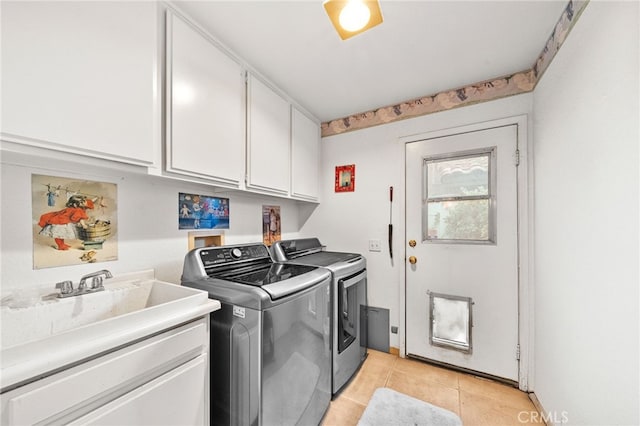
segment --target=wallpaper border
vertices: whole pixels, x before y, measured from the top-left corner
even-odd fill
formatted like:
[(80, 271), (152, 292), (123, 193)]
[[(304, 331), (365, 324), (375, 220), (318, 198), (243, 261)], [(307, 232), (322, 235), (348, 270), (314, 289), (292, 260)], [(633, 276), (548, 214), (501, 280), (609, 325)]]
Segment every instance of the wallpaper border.
[(587, 4), (590, 0), (570, 0), (565, 8), (544, 47), (534, 63), (531, 69), (454, 89), (365, 112), (356, 114), (322, 123), (321, 128), (322, 137), (335, 135), (350, 131), (366, 128), (465, 106), (529, 92), (533, 90), (569, 34)]

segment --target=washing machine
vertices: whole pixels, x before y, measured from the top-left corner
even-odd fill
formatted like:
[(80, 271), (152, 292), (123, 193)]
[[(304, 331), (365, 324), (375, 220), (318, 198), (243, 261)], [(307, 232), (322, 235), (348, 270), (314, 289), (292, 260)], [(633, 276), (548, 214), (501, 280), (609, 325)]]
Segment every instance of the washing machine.
[(186, 254), (181, 281), (182, 285), (207, 291), (210, 298), (221, 301), (221, 308), (210, 315), (210, 393), (212, 425), (315, 425), (320, 423), (331, 401), (331, 359), (330, 324), (331, 306), (330, 295), (331, 273), (323, 268), (299, 264), (274, 262), (267, 247), (263, 244), (197, 248)]

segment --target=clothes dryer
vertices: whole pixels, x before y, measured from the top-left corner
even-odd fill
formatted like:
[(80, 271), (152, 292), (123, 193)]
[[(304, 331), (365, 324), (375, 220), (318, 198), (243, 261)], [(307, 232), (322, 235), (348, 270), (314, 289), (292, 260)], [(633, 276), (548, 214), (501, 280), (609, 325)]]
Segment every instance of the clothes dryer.
[(367, 282), (366, 259), (360, 254), (327, 251), (317, 238), (308, 238), (275, 242), (271, 247), (272, 257), (277, 261), (290, 264), (315, 266), (325, 268), (331, 271), (332, 280), (331, 289), (332, 311), (331, 319), (332, 361), (332, 395), (337, 394), (359, 369), (367, 355)]

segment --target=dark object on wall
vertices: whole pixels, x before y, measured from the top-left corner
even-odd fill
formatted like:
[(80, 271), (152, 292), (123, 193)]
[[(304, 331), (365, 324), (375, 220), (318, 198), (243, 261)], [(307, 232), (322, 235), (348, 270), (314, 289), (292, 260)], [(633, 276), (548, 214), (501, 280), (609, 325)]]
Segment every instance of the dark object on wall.
[(390, 214), (388, 235), (389, 249), (390, 258), (393, 259), (392, 244), (393, 229), (392, 220), (392, 213), (393, 191), (393, 187), (392, 185), (389, 189), (390, 203)]
[(367, 306), (367, 322), (368, 326), (367, 331), (367, 343), (369, 348), (388, 353), (390, 345), (389, 340), (389, 309)]

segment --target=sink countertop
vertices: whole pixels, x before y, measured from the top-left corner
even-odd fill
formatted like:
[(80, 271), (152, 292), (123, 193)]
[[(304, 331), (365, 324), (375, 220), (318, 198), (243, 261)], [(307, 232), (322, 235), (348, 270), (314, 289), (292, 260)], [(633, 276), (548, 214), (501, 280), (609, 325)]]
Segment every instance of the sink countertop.
[[(220, 302), (206, 297), (195, 305), (173, 310), (168, 316), (166, 311), (155, 306), (147, 309), (143, 321), (136, 321), (136, 311), (62, 332), (45, 338), (6, 348), (1, 350), (1, 360), (0, 391), (4, 391), (26, 381), (45, 376), (72, 364), (91, 358), (119, 347), (203, 316), (221, 308)], [(130, 274), (135, 278), (149, 279), (148, 272), (141, 274)], [(92, 297), (91, 294), (77, 297)], [(153, 280), (153, 271), (149, 271)]]

